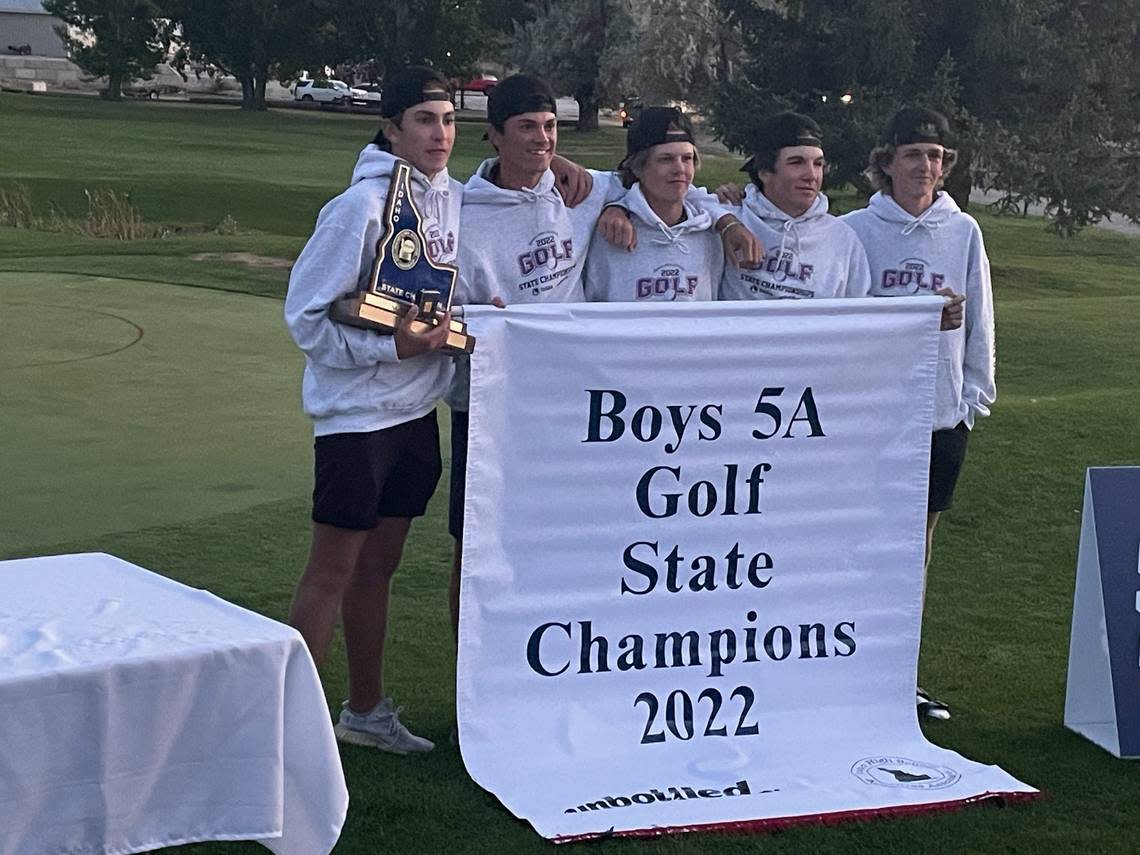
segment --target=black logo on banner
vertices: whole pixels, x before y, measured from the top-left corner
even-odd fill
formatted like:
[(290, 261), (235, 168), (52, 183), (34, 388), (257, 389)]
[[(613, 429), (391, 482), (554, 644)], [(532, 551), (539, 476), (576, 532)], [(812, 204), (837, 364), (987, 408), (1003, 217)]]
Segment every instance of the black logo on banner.
[(948, 767), (931, 764), (895, 756), (866, 757), (853, 765), (850, 772), (865, 783), (896, 788), (930, 790), (941, 789), (954, 785), (961, 777), (960, 773)]

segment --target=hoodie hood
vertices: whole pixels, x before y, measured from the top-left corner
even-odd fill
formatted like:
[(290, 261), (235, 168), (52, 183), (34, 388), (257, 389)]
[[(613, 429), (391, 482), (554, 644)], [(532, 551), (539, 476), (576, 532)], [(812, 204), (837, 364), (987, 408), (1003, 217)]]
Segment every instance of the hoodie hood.
[(563, 203), (555, 187), (555, 177), (550, 169), (546, 170), (535, 187), (515, 190), (500, 187), (491, 180), (492, 171), (498, 163), (498, 158), (491, 158), (484, 161), (464, 186), (464, 199), (469, 204), (481, 204), (501, 206), (510, 206), (546, 202), (562, 208)]
[[(443, 217), (451, 192), (451, 181), (448, 171), (444, 168), (430, 178), (413, 166), (411, 166), (411, 179), (413, 196), (420, 197), (421, 213), (428, 219), (439, 220)], [(369, 144), (361, 151), (353, 171), (350, 184), (355, 185), (364, 180), (381, 178), (389, 180), (394, 173), (398, 158), (374, 144)]]
[(788, 223), (806, 223), (828, 214), (829, 202), (825, 194), (819, 193), (808, 210), (798, 217), (791, 216), (773, 204), (754, 184), (750, 184), (746, 189), (743, 207), (751, 212), (755, 216), (764, 221), (771, 227), (778, 230)]
[(938, 193), (931, 206), (919, 216), (915, 217), (904, 209), (890, 196), (879, 191), (873, 195), (868, 204), (868, 210), (874, 215), (885, 222), (898, 224), (902, 234), (908, 235), (918, 228), (933, 230), (942, 227), (950, 217), (961, 212), (959, 207), (950, 195), (943, 190)]
[[(353, 185), (365, 179), (374, 178), (388, 178), (393, 174), (397, 158), (389, 152), (381, 149), (374, 144), (370, 143), (360, 152), (352, 173), (350, 184)], [(413, 169), (414, 173), (419, 171)]]
[(746, 189), (744, 208), (771, 229), (781, 235), (776, 257), (783, 257), (790, 246), (797, 255), (800, 251), (801, 226), (810, 229), (824, 217), (828, 215), (829, 203), (827, 197), (820, 192), (807, 210), (798, 217), (791, 216), (775, 205), (754, 185), (749, 185)]
[[(395, 172), (395, 165), (398, 159), (393, 154), (370, 143), (360, 153), (352, 173), (350, 184), (355, 184), (365, 179), (374, 178), (389, 178)], [(412, 179), (422, 190), (433, 189), (440, 191), (448, 191), (450, 183), (450, 178), (447, 168), (443, 169), (430, 178), (412, 165), (411, 170)]]
[(641, 190), (640, 183), (635, 183), (623, 198), (623, 204), (629, 211), (637, 216), (646, 224), (659, 231), (663, 240), (670, 242), (679, 241), (685, 235), (708, 230), (712, 224), (712, 214), (697, 208), (686, 199), (682, 201), (686, 218), (674, 226), (666, 225), (653, 209)]

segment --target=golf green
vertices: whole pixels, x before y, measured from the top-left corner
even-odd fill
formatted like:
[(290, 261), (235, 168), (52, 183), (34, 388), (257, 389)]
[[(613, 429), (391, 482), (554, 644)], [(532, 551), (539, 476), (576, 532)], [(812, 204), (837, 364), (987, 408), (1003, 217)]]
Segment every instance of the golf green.
[(285, 333), (280, 300), (102, 277), (34, 273), (0, 274), (0, 432), (5, 438), (5, 513), (0, 519), (0, 541), (6, 554), (33, 553), (55, 543), (210, 516), (304, 493), (310, 486), (311, 427), (300, 411), (299, 388), (303, 359)]

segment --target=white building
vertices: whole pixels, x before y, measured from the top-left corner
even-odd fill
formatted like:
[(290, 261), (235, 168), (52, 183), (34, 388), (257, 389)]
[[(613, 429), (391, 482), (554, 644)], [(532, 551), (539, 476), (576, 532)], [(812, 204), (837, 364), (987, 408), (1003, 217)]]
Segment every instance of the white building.
[(0, 0), (0, 56), (20, 56), (24, 47), (30, 48), (30, 57), (66, 58), (67, 54), (63, 43), (54, 28), (61, 25), (60, 20), (50, 15), (39, 0)]

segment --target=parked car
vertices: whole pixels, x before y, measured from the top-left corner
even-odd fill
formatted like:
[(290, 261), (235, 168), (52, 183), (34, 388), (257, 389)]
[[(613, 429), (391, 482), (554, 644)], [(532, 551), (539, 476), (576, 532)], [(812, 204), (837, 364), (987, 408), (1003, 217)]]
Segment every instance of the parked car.
[(325, 104), (344, 105), (350, 104), (354, 99), (365, 102), (365, 93), (360, 90), (355, 90), (342, 81), (336, 80), (314, 80), (308, 79), (299, 81), (294, 90), (294, 96), (295, 100)]
[(186, 96), (186, 87), (159, 83), (152, 81), (137, 81), (126, 84), (122, 87), (122, 94), (127, 97), (132, 98), (156, 100), (161, 97), (176, 96)]
[(497, 77), (493, 75), (480, 75), (460, 84), (456, 89), (477, 92), (488, 94), (499, 82)]
[[(375, 84), (363, 84), (352, 88), (363, 93), (363, 102), (366, 107), (370, 109), (379, 109), (382, 98), (382, 86)], [(360, 101), (354, 96), (354, 101)]]
[(340, 81), (332, 81), (342, 90), (347, 90), (349, 97), (349, 103), (358, 104), (363, 105), (367, 103), (367, 93), (363, 90), (357, 87), (346, 84)]

